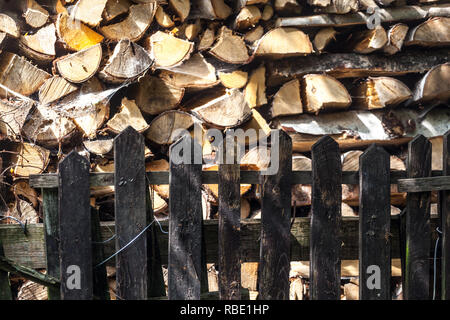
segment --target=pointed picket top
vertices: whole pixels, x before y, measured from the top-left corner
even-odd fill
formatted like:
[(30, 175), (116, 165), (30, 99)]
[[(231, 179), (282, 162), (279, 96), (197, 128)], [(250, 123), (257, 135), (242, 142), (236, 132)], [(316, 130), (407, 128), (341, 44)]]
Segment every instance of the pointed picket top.
[(311, 152), (319, 152), (325, 150), (339, 150), (339, 146), (337, 142), (332, 138), (327, 135), (322, 137), (311, 147)]
[(139, 144), (144, 144), (144, 137), (137, 131), (131, 126), (128, 126), (118, 135), (114, 138), (114, 146), (118, 143), (124, 141), (125, 143), (130, 140), (139, 142)]
[(428, 163), (431, 163), (431, 142), (424, 136), (420, 134), (416, 136), (413, 140), (409, 142), (408, 147), (407, 169), (407, 173), (408, 177), (413, 177), (424, 176), (424, 170), (428, 170)]
[(378, 161), (375, 159), (384, 159), (385, 161), (389, 161), (390, 156), (388, 152), (382, 147), (377, 145), (374, 143), (369, 146), (360, 156), (359, 160), (360, 166), (359, 164), (360, 169), (363, 163), (368, 163), (368, 164)]
[(87, 159), (74, 150), (73, 150), (58, 164), (59, 171), (63, 170), (71, 166), (78, 164), (84, 169), (89, 169), (89, 163), (88, 159)]

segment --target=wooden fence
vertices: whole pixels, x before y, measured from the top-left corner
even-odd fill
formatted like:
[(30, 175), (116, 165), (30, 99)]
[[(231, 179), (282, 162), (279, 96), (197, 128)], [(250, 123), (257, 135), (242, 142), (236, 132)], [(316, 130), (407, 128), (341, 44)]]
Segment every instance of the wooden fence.
[[(431, 144), (424, 136), (417, 136), (410, 142), (406, 172), (390, 171), (389, 154), (380, 147), (372, 144), (360, 157), (359, 172), (342, 172), (339, 147), (333, 139), (327, 136), (319, 140), (312, 148), (312, 171), (292, 171), (292, 146), (289, 135), (279, 131), (279, 170), (274, 176), (255, 171), (240, 171), (239, 164), (221, 164), (217, 173), (202, 171), (202, 164), (176, 164), (170, 161), (170, 172), (145, 172), (143, 137), (129, 127), (115, 138), (114, 145), (115, 173), (94, 174), (89, 172), (89, 161), (73, 151), (59, 165), (58, 174), (30, 176), (30, 185), (42, 188), (43, 198), (47, 277), (55, 282), (49, 289), (49, 299), (107, 299), (109, 295), (106, 277), (106, 260), (104, 248), (109, 239), (102, 237), (98, 214), (89, 204), (90, 186), (115, 185), (115, 257), (117, 288), (117, 296), (121, 299), (147, 299), (166, 295), (161, 266), (161, 239), (153, 215), (148, 185), (170, 184), (170, 219), (168, 233), (168, 299), (201, 299), (201, 293), (207, 290), (206, 268), (207, 250), (201, 200), (201, 184), (219, 184), (218, 252), (216, 261), (219, 266), (219, 299), (241, 299), (241, 282), (240, 265), (249, 253), (241, 240), (244, 230), (240, 220), (240, 183), (262, 184), (259, 255), (258, 290), (260, 299), (289, 299), (289, 272), (296, 238), (292, 236), (291, 191), (292, 184), (312, 184), (312, 204), (308, 238), (310, 269), (310, 299), (339, 299), (341, 290), (341, 260), (349, 244), (343, 231), (341, 212), (341, 184), (359, 184), (359, 249), (360, 299), (391, 299), (391, 253), (402, 257), (402, 270), (404, 299), (429, 299), (433, 288), (432, 225), (441, 229), (440, 287), (442, 299), (450, 299), (450, 190), (450, 149), (449, 132), (444, 136), (443, 171), (431, 172)], [(397, 183), (400, 192), (407, 192), (406, 214), (400, 219), (399, 230), (391, 230), (390, 199), (390, 185)], [(430, 224), (430, 194), (432, 190), (439, 190), (439, 218)], [(196, 142), (188, 136), (173, 144), (172, 149), (180, 143), (188, 143), (194, 151)], [(394, 233), (397, 238), (399, 249), (393, 247)]]

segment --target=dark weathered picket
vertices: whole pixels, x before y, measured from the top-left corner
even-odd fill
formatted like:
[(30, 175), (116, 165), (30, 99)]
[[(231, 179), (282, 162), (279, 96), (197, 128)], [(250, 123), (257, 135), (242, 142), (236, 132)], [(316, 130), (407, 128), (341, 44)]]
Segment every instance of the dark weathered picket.
[(310, 295), (313, 300), (340, 300), (340, 285), (341, 265), (340, 254), (341, 242), (339, 232), (341, 219), (342, 179), (340, 154), (338, 143), (326, 135), (312, 146), (312, 204), (310, 244)]
[(91, 212), (89, 200), (89, 164), (88, 160), (77, 153), (73, 151), (63, 160), (59, 163), (59, 228), (60, 244), (59, 242), (60, 257), (61, 299), (68, 300), (91, 300), (93, 296), (92, 253), (91, 226)]
[[(219, 269), (218, 283), (219, 289), (220, 299), (225, 300), (239, 300), (241, 297), (241, 273), (240, 250), (240, 212), (241, 208), (240, 189), (240, 165), (236, 162), (237, 154), (236, 142), (231, 135), (226, 135), (226, 140), (223, 147), (223, 163), (219, 165), (219, 183), (218, 187), (219, 197), (219, 225), (218, 229)], [(227, 163), (227, 161), (233, 160), (233, 163)]]
[(391, 265), (390, 252), (391, 248), (390, 219), (391, 212), (390, 207), (390, 182), (389, 178), (390, 164), (390, 159), (389, 155), (383, 148), (372, 145), (360, 156), (359, 164), (360, 176), (359, 219), (359, 285), (360, 300), (389, 300), (391, 296), (390, 279), (391, 281)]
[[(411, 299), (417, 300), (430, 298), (430, 239), (431, 234), (430, 225), (430, 192), (422, 192), (414, 193), (410, 192), (407, 194), (406, 221), (405, 229), (406, 239), (405, 270), (404, 285), (404, 298)], [(424, 136), (420, 135), (412, 140), (409, 144), (407, 164), (407, 170), (408, 178), (418, 178), (431, 176), (431, 143)]]
[(104, 253), (100, 225), (100, 219), (98, 210), (91, 208), (91, 223), (92, 245), (93, 278), (93, 291), (94, 299), (99, 300), (109, 300), (110, 298), (109, 287), (107, 277), (106, 264), (102, 264), (105, 258)]
[[(441, 219), (442, 223), (442, 243), (441, 248), (442, 256), (441, 279), (442, 287), (441, 285), (442, 299), (445, 300), (450, 300), (450, 190), (440, 192)], [(443, 176), (450, 176), (450, 130), (443, 136)]]
[(261, 212), (261, 241), (259, 275), (259, 298), (263, 300), (285, 300), (289, 299), (290, 244), (291, 193), (291, 177), (290, 173), (292, 170), (292, 143), (290, 138), (285, 132), (280, 130), (278, 134), (279, 141), (271, 141), (272, 144), (278, 143), (278, 154), (270, 155), (278, 161), (279, 167), (278, 171), (272, 175), (263, 175), (261, 181), (262, 189)]
[[(12, 300), (12, 294), (9, 281), (8, 272), (1, 270), (0, 271), (0, 300)], [(4, 256), (4, 254), (3, 245), (1, 241), (0, 242), (0, 256)]]
[(148, 274), (147, 265), (147, 244), (146, 237), (141, 235), (147, 225), (147, 217), (145, 191), (146, 186), (145, 173), (144, 140), (143, 136), (129, 126), (114, 139), (115, 195), (116, 246), (117, 253), (116, 263), (117, 295), (122, 299), (143, 300), (147, 298), (147, 278)]
[[(194, 163), (194, 156), (196, 152), (201, 154), (201, 148), (199, 144), (189, 136), (186, 136), (172, 145), (170, 149), (170, 185), (169, 189), (170, 197), (169, 245), (168, 298), (174, 300), (196, 300), (200, 299), (201, 282), (201, 272), (202, 266), (201, 259), (202, 227), (201, 182), (201, 173), (202, 167), (201, 163)], [(182, 156), (192, 163), (174, 163), (174, 152), (178, 152), (178, 156)], [(182, 150), (189, 151), (185, 154), (181, 155)]]

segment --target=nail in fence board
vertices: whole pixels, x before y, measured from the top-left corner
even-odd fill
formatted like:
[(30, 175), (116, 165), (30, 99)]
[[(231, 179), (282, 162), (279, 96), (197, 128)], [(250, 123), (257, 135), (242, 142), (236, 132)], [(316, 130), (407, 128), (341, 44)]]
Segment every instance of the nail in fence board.
[[(223, 164), (219, 164), (219, 183), (218, 187), (219, 197), (219, 219), (218, 234), (219, 256), (219, 275), (218, 280), (220, 300), (240, 300), (241, 280), (240, 243), (240, 211), (241, 207), (240, 198), (240, 166), (236, 160), (236, 153), (235, 142), (230, 136), (226, 135), (226, 142), (223, 147), (224, 151)], [(233, 164), (225, 162), (228, 159), (233, 159)]]
[(391, 274), (391, 267), (390, 248), (391, 244), (390, 225), (390, 167), (390, 158), (388, 153), (382, 148), (372, 144), (359, 158), (360, 182), (359, 213), (359, 276), (360, 274), (359, 290), (361, 300), (391, 300), (390, 282)]
[[(170, 210), (169, 233), (169, 254), (168, 261), (169, 265), (168, 278), (168, 299), (173, 300), (200, 300), (201, 280), (201, 268), (202, 217), (201, 194), (201, 173), (202, 167), (201, 163), (195, 164), (193, 160), (196, 154), (201, 156), (201, 146), (189, 136), (185, 136), (170, 147)], [(182, 153), (184, 160), (179, 162)]]
[(72, 151), (66, 158), (59, 163), (59, 213), (60, 259), (61, 299), (66, 300), (91, 300), (93, 296), (92, 255), (91, 230), (91, 217), (89, 197), (90, 196), (89, 185), (89, 161), (77, 153)]
[(129, 126), (114, 139), (115, 191), (116, 250), (117, 252), (127, 245), (129, 246), (119, 253), (116, 258), (117, 295), (122, 299), (131, 300), (147, 300), (147, 245), (146, 236), (141, 234), (137, 239), (135, 239), (144, 229), (147, 225), (146, 200), (146, 193), (144, 145), (144, 137)]
[[(43, 221), (45, 233), (46, 258), (47, 264), (46, 270), (47, 274), (56, 278), (59, 278), (60, 274), (59, 251), (59, 226), (58, 203), (58, 188), (42, 188), (43, 208)], [(61, 296), (59, 288), (49, 287), (47, 289), (49, 300), (59, 300)]]
[[(441, 191), (440, 198), (441, 207), (442, 225), (442, 296), (442, 300), (450, 300), (450, 190)], [(443, 175), (450, 176), (450, 130), (443, 136)]]
[[(412, 300), (429, 299), (430, 265), (430, 240), (431, 235), (430, 228), (430, 192), (410, 193), (407, 194), (406, 215), (406, 223), (405, 227), (406, 239), (405, 270), (404, 298)], [(431, 175), (431, 143), (424, 136), (420, 135), (414, 138), (409, 144), (408, 149), (407, 172), (408, 178), (414, 178), (427, 177)]]
[(339, 233), (341, 218), (341, 205), (342, 189), (341, 184), (342, 176), (340, 155), (338, 145), (332, 138), (325, 136), (312, 146), (312, 208), (310, 239), (310, 289), (311, 299), (316, 300), (340, 300), (340, 276), (341, 272), (340, 259), (340, 252), (341, 242)]
[[(292, 143), (290, 137), (282, 130), (278, 130), (278, 141), (272, 141), (271, 156), (273, 165), (273, 160), (278, 161), (278, 169), (276, 173), (272, 175), (264, 175), (261, 179), (262, 190), (261, 211), (261, 241), (259, 275), (259, 287), (260, 299), (265, 300), (289, 300), (290, 245), (291, 192), (292, 150)], [(273, 143), (278, 143), (278, 152), (274, 151)]]

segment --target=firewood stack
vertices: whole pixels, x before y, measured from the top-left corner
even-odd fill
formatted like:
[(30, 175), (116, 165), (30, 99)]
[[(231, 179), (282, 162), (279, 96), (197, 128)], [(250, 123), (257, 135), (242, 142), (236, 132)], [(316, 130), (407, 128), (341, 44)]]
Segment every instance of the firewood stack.
[[(294, 149), (293, 170), (311, 170), (309, 149), (324, 134), (332, 135), (342, 147), (344, 170), (358, 170), (358, 158), (364, 148), (374, 142), (384, 145), (391, 154), (392, 170), (405, 170), (405, 144), (418, 132), (438, 140), (449, 128), (450, 112), (447, 105), (450, 95), (450, 5), (445, 1), (421, 0), (179, 0), (2, 0), (0, 4), (0, 121), (2, 209), (22, 220), (38, 221), (42, 215), (40, 192), (29, 187), (27, 177), (31, 174), (55, 172), (59, 161), (74, 149), (90, 159), (93, 172), (113, 172), (113, 138), (129, 125), (146, 136), (147, 171), (168, 170), (168, 148), (177, 138), (176, 129), (193, 130), (194, 126), (224, 130), (229, 128), (258, 129), (260, 139), (270, 134), (270, 128), (281, 128), (291, 134)], [(242, 184), (242, 218), (258, 218), (259, 187)], [(100, 187), (92, 190), (92, 204), (99, 207), (104, 219), (113, 219), (113, 187)], [(257, 148), (248, 148), (241, 165), (249, 170), (264, 169), (268, 164), (268, 154)], [(151, 191), (155, 211), (158, 217), (167, 217), (169, 194), (168, 186), (152, 186)], [(311, 203), (310, 186), (293, 187), (293, 207), (300, 207), (296, 214), (306, 214)], [(204, 218), (214, 218), (217, 213), (217, 185), (206, 185), (204, 189)], [(345, 186), (343, 190), (343, 212), (347, 215), (357, 215), (358, 186)], [(202, 142), (204, 159), (215, 156), (210, 141), (206, 138)], [(392, 187), (393, 205), (403, 207), (405, 196)], [(439, 149), (434, 149), (435, 169), (439, 169)], [(204, 170), (217, 170), (217, 165), (207, 165)]]

